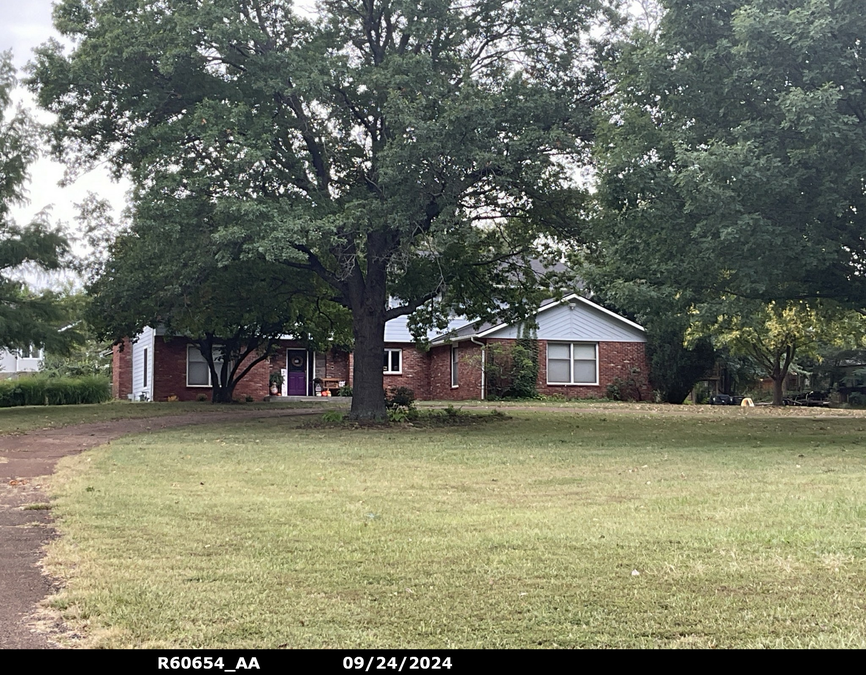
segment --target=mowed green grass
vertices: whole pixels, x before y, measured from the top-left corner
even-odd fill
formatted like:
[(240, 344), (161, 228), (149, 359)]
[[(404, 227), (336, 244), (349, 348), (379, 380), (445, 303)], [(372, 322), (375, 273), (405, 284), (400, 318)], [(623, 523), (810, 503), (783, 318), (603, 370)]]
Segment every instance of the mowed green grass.
[[(274, 403), (259, 402), (225, 405), (215, 405), (209, 402), (152, 402), (144, 403), (114, 400), (107, 403), (57, 406), (26, 406), (6, 408), (0, 408), (0, 435), (25, 433), (45, 429), (58, 428), (74, 425), (107, 422), (126, 419), (150, 418), (191, 414), (224, 413), (236, 413), (240, 414), (254, 410), (271, 410), (277, 408), (294, 408), (311, 407), (305, 402)], [(312, 405), (339, 407), (344, 404), (336, 397), (333, 402), (322, 403), (318, 402)]]
[(52, 501), (62, 537), (53, 544), (47, 564), (67, 585), (50, 603), (87, 638), (79, 644), (106, 647), (477, 648), (592, 647), (865, 647), (866, 639), (866, 418), (830, 413), (702, 408), (694, 413), (636, 406), (601, 410), (513, 412), (514, 419), (448, 428), (358, 429), (298, 429), (299, 419), (260, 420), (205, 429), (198, 427), (128, 438), (64, 461)]

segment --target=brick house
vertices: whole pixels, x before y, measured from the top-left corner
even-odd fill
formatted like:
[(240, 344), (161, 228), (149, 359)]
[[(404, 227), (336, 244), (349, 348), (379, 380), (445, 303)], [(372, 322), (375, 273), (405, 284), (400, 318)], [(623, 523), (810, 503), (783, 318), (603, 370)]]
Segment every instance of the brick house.
[[(616, 378), (636, 380), (642, 397), (649, 394), (644, 328), (574, 293), (562, 299), (543, 302), (534, 318), (535, 328), (532, 335), (538, 350), (537, 390), (542, 394), (576, 398), (603, 397)], [(418, 400), (460, 400), (488, 398), (494, 365), (500, 366), (523, 333), (522, 325), (477, 323), (466, 320), (454, 320), (446, 330), (430, 333), (428, 350), (418, 348), (408, 329), (408, 317), (399, 317), (386, 324), (383, 366), (385, 388), (410, 387)], [(210, 373), (198, 349), (183, 338), (166, 336), (150, 327), (135, 339), (114, 348), (113, 389), (115, 397), (139, 400), (165, 400), (172, 396), (182, 400), (194, 400), (203, 394), (210, 398)], [(257, 365), (235, 388), (235, 396), (251, 396), (258, 401), (268, 395), (269, 374), (280, 371), (284, 374), (281, 396), (314, 396), (323, 388), (335, 391), (341, 382), (352, 386), (352, 354), (335, 349), (324, 352), (309, 351), (301, 342), (285, 339), (270, 358)]]

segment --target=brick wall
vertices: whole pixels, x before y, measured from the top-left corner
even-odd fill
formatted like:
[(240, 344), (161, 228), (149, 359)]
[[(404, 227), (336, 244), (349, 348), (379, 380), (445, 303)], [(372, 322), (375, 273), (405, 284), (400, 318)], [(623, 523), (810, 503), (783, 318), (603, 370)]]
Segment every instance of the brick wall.
[[(203, 393), (210, 401), (212, 394), (212, 387), (187, 387), (186, 380), (187, 345), (192, 344), (178, 338), (167, 342), (157, 337), (154, 343), (154, 367), (153, 400), (164, 401), (171, 396), (175, 396), (182, 401), (194, 401)], [(254, 366), (235, 388), (234, 397), (242, 397), (249, 395), (260, 402), (268, 393), (268, 383), (269, 361), (262, 361)], [(251, 360), (256, 357), (251, 355)]]
[(340, 350), (330, 349), (325, 354), (326, 359), (325, 370), (325, 377), (331, 378), (335, 378), (348, 383), (349, 379), (349, 354)]
[(565, 385), (547, 384), (547, 341), (539, 341), (539, 361), (538, 392), (545, 395), (560, 396), (571, 398), (600, 398), (606, 396), (607, 385), (612, 383), (615, 378), (628, 379), (631, 375), (631, 368), (640, 369), (641, 393), (644, 400), (650, 399), (651, 391), (647, 381), (649, 371), (645, 351), (645, 343), (633, 342), (598, 342), (598, 364), (599, 384), (594, 386), (580, 385)]
[(117, 399), (127, 400), (127, 395), (132, 393), (132, 346), (130, 341), (127, 337), (121, 344), (112, 346), (112, 396)]
[(458, 387), (451, 387), (451, 345), (447, 345), (431, 348), (429, 369), (430, 377), (429, 400), (468, 400), (481, 398), (481, 381), (482, 377), (481, 362), (481, 347), (469, 341), (464, 341), (457, 344), (458, 362)]
[(429, 354), (404, 343), (386, 343), (385, 349), (401, 349), (401, 365), (402, 375), (383, 375), (383, 386), (385, 390), (401, 387), (410, 387), (413, 391), (417, 400), (425, 400), (430, 398), (429, 389)]
[[(384, 388), (410, 387), (418, 400), (464, 400), (481, 398), (481, 347), (470, 341), (458, 342), (458, 387), (452, 389), (450, 364), (451, 345), (442, 345), (425, 352), (405, 344), (387, 344), (386, 348), (402, 348), (402, 375), (384, 375)], [(641, 390), (644, 399), (649, 398), (651, 392), (646, 380), (648, 372), (644, 343), (599, 342), (598, 356), (599, 385), (547, 385), (547, 350), (545, 341), (539, 341), (538, 393), (573, 398), (605, 397), (607, 386), (617, 377), (624, 379), (630, 377), (632, 368), (640, 369), (643, 382)], [(180, 400), (195, 400), (202, 393), (211, 398), (211, 387), (186, 387), (186, 366), (187, 342), (179, 339), (168, 341), (157, 339), (154, 345), (154, 400), (164, 400), (173, 395)], [(286, 348), (304, 348), (297, 343), (285, 342), (269, 360), (260, 363), (236, 386), (235, 397), (250, 395), (257, 401), (268, 395), (269, 374), (286, 367)], [(123, 398), (132, 390), (131, 344), (126, 340), (122, 351), (116, 346), (113, 353), (113, 392), (116, 397)], [(330, 349), (326, 354), (326, 376), (352, 382), (353, 355)], [(512, 340), (498, 340), (507, 348)]]

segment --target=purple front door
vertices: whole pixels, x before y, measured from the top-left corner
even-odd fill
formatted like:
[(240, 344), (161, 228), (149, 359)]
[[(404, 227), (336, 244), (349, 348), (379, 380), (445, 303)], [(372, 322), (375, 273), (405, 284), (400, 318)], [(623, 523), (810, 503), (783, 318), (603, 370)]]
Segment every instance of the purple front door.
[(287, 393), (290, 396), (303, 396), (308, 395), (306, 381), (306, 352), (301, 350), (288, 350), (287, 357), (287, 368), (288, 372)]

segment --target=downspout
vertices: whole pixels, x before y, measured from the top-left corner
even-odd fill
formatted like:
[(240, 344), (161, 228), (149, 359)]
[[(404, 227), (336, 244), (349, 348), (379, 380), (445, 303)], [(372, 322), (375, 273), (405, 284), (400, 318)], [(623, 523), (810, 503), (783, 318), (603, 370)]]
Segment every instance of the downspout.
[(485, 400), (486, 392), (485, 383), (486, 385), (486, 344), (477, 341), (474, 336), (470, 336), (470, 341), (481, 347), (481, 385), (480, 389), (481, 393), (481, 400)]

